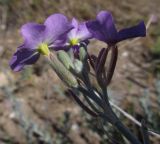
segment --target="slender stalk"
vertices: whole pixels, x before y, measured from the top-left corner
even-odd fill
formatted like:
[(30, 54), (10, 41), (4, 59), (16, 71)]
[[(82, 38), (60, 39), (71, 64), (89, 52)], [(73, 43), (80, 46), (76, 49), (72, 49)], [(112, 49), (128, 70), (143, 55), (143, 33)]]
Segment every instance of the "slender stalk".
[(107, 90), (104, 86), (103, 89), (103, 97), (105, 98), (106, 106), (105, 108), (108, 108), (104, 110), (104, 113), (105, 117), (103, 117), (105, 121), (106, 119), (108, 122), (108, 117), (109, 119), (111, 124), (115, 126), (128, 140), (130, 142), (133, 144), (141, 144), (141, 143), (129, 129), (121, 122), (112, 109), (109, 102), (108, 97)]
[(139, 142), (139, 140), (132, 134), (134, 133), (130, 133), (132, 132), (126, 127), (125, 127), (121, 121), (120, 121), (115, 124), (115, 125), (118, 130), (129, 140), (132, 144), (141, 144), (141, 142)]
[[(141, 142), (139, 142), (139, 141), (129, 129), (120, 121), (114, 113), (112, 114), (115, 115), (117, 120), (116, 122), (115, 122), (111, 124), (116, 127), (120, 132), (120, 133), (126, 137), (126, 139), (129, 139), (127, 140), (133, 144), (141, 144)], [(101, 117), (105, 120), (108, 121), (108, 113), (105, 113), (105, 116)], [(112, 109), (111, 111), (113, 112)]]
[(97, 113), (99, 113), (99, 110), (97, 108), (92, 102), (85, 94), (84, 97), (90, 107)]
[(118, 106), (116, 105), (111, 101), (109, 101), (110, 105), (113, 107), (126, 117), (140, 127), (141, 127), (141, 123), (138, 121), (132, 116), (126, 112)]
[[(119, 130), (128, 140), (130, 142), (133, 144), (141, 144), (141, 143), (128, 128), (124, 125), (123, 124), (116, 115), (112, 109), (109, 102), (107, 91), (107, 89), (105, 85), (98, 76), (97, 74), (97, 81), (99, 81), (99, 84), (102, 90), (102, 94), (100, 96), (102, 100), (103, 113), (100, 113), (99, 116), (106, 121), (109, 122)], [(82, 80), (87, 88), (88, 92), (94, 97), (95, 94), (92, 88), (88, 74), (88, 72), (85, 68), (83, 71), (82, 78)], [(118, 53), (114, 54), (116, 55), (113, 54), (111, 61), (111, 66), (114, 65), (114, 68), (110, 71), (112, 71), (108, 79), (107, 80), (109, 84), (110, 80), (110, 77), (112, 77), (114, 69), (116, 64), (117, 58)], [(116, 47), (115, 50), (117, 50)]]
[(102, 108), (102, 104), (101, 99), (93, 92), (91, 95), (89, 91), (82, 87), (78, 87), (78, 90), (82, 93), (87, 96), (93, 101), (100, 107)]
[(144, 144), (150, 144), (149, 135), (147, 126), (145, 121), (143, 120), (142, 119), (141, 126), (142, 124), (141, 131), (143, 138), (143, 140)]
[[(137, 120), (131, 115), (122, 109), (111, 101), (109, 101), (110, 105), (120, 112), (122, 114), (131, 121), (137, 125), (137, 126), (142, 127), (141, 123)], [(156, 137), (160, 139), (160, 134), (157, 133), (152, 131), (150, 128), (148, 131), (149, 134)]]

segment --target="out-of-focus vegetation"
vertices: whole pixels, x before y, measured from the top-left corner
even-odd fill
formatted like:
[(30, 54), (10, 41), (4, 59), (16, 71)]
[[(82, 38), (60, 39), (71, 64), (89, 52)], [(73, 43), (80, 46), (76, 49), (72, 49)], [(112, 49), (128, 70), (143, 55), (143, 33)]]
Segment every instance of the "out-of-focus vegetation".
[(159, 56), (160, 58), (160, 36), (159, 36), (156, 41), (152, 49), (152, 53), (156, 56)]
[[(22, 24), (25, 22), (31, 21), (42, 22), (44, 21), (45, 17), (53, 13), (58, 12), (63, 13), (70, 17), (70, 18), (74, 16), (75, 17), (81, 19), (87, 20), (90, 18), (94, 18), (96, 13), (101, 10), (106, 10), (104, 9), (110, 10), (113, 14), (117, 15), (116, 21), (120, 21), (123, 25), (127, 25), (132, 24), (138, 21), (142, 17), (147, 21), (147, 17), (144, 17), (143, 16), (143, 13), (148, 13), (148, 11), (143, 7), (138, 11), (140, 12), (135, 14), (134, 12), (136, 8), (136, 2), (129, 0), (124, 0), (120, 3), (118, 3), (118, 5), (116, 0), (109, 1), (97, 0), (67, 0), (26, 0), (28, 1), (22, 0), (0, 0), (1, 8), (6, 7), (7, 11), (7, 24), (13, 26), (13, 25)], [(141, 6), (145, 4), (142, 0), (139, 4)], [(134, 18), (131, 17), (135, 15)], [(146, 4), (147, 6), (147, 1)]]

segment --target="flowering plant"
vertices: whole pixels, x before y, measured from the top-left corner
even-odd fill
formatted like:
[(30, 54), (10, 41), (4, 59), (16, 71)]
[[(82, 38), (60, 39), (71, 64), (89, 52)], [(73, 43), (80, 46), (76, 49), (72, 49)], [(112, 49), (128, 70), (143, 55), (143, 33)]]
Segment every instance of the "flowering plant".
[[(113, 18), (110, 12), (106, 11), (100, 11), (95, 20), (90, 20), (85, 22), (79, 23), (74, 17), (71, 22), (67, 18), (67, 17), (61, 14), (54, 14), (48, 17), (44, 23), (45, 24), (29, 23), (26, 24), (21, 27), (21, 33), (24, 39), (24, 43), (20, 46), (17, 49), (10, 61), (10, 66), (13, 71), (19, 71), (23, 70), (26, 65), (30, 65), (35, 63), (42, 54), (46, 59), (46, 60), (59, 77), (68, 87), (68, 91), (73, 97), (78, 104), (89, 114), (94, 117), (97, 117), (110, 123), (118, 129), (131, 143), (135, 144), (139, 144), (141, 143), (122, 123), (113, 111), (110, 105), (107, 92), (107, 88), (111, 81), (113, 75), (117, 60), (118, 56), (118, 50), (117, 43), (124, 40), (131, 38), (140, 37), (144, 37), (146, 34), (146, 29), (145, 25), (143, 21), (136, 25), (132, 27), (123, 29), (119, 31), (116, 29)], [(106, 43), (106, 48), (102, 48), (99, 53), (98, 56), (89, 54), (87, 49), (90, 39), (96, 39), (102, 41)], [(108, 54), (111, 50), (111, 54), (109, 66), (106, 70), (105, 65)], [(92, 76), (96, 79), (97, 85), (93, 84), (90, 79), (90, 76)], [(86, 104), (81, 99), (82, 95), (86, 101)]]

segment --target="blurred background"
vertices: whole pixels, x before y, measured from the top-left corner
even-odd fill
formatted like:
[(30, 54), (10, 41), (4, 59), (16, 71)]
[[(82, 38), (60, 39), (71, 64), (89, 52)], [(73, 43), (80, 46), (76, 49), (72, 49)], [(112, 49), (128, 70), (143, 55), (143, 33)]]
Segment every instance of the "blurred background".
[[(54, 72), (49, 67), (45, 62), (42, 57), (34, 66), (30, 66), (21, 72), (17, 73), (12, 72), (8, 64), (9, 60), (16, 49), (23, 41), (19, 32), (21, 25), (30, 22), (43, 23), (46, 18), (51, 14), (56, 13), (62, 13), (66, 15), (70, 18), (75, 17), (81, 21), (95, 18), (97, 13), (101, 10), (110, 10), (115, 18), (117, 29), (137, 24), (140, 20), (144, 20), (146, 25), (152, 16), (153, 20), (147, 31), (147, 37), (123, 42), (119, 44), (119, 53), (118, 62), (112, 82), (108, 89), (110, 99), (117, 105), (126, 111), (140, 121), (144, 118), (148, 123), (148, 127), (160, 133), (160, 45), (160, 0), (140, 0), (137, 1), (129, 0), (57, 0), (0, 0), (0, 144), (107, 144), (129, 144), (114, 128), (107, 124), (102, 128), (99, 119), (93, 119), (82, 110), (73, 100), (70, 96), (65, 94), (66, 89)], [(121, 120), (141, 139), (140, 129), (132, 122), (116, 111)], [(92, 41), (89, 49), (90, 53), (97, 53), (104, 45), (102, 42)], [(160, 144), (160, 140), (156, 137), (152, 136), (150, 138), (153, 144)]]

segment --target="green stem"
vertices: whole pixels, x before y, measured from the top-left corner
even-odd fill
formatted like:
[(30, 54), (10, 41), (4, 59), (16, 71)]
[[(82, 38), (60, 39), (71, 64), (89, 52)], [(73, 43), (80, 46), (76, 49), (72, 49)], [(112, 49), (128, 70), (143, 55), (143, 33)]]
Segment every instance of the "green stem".
[(103, 119), (108, 121), (118, 129), (126, 138), (130, 142), (133, 144), (141, 144), (141, 142), (139, 142), (139, 141), (131, 131), (121, 122), (112, 109), (110, 105), (108, 100), (108, 96), (106, 88), (104, 88), (103, 91), (103, 96), (105, 100), (106, 104), (104, 112), (105, 117), (104, 115)]

